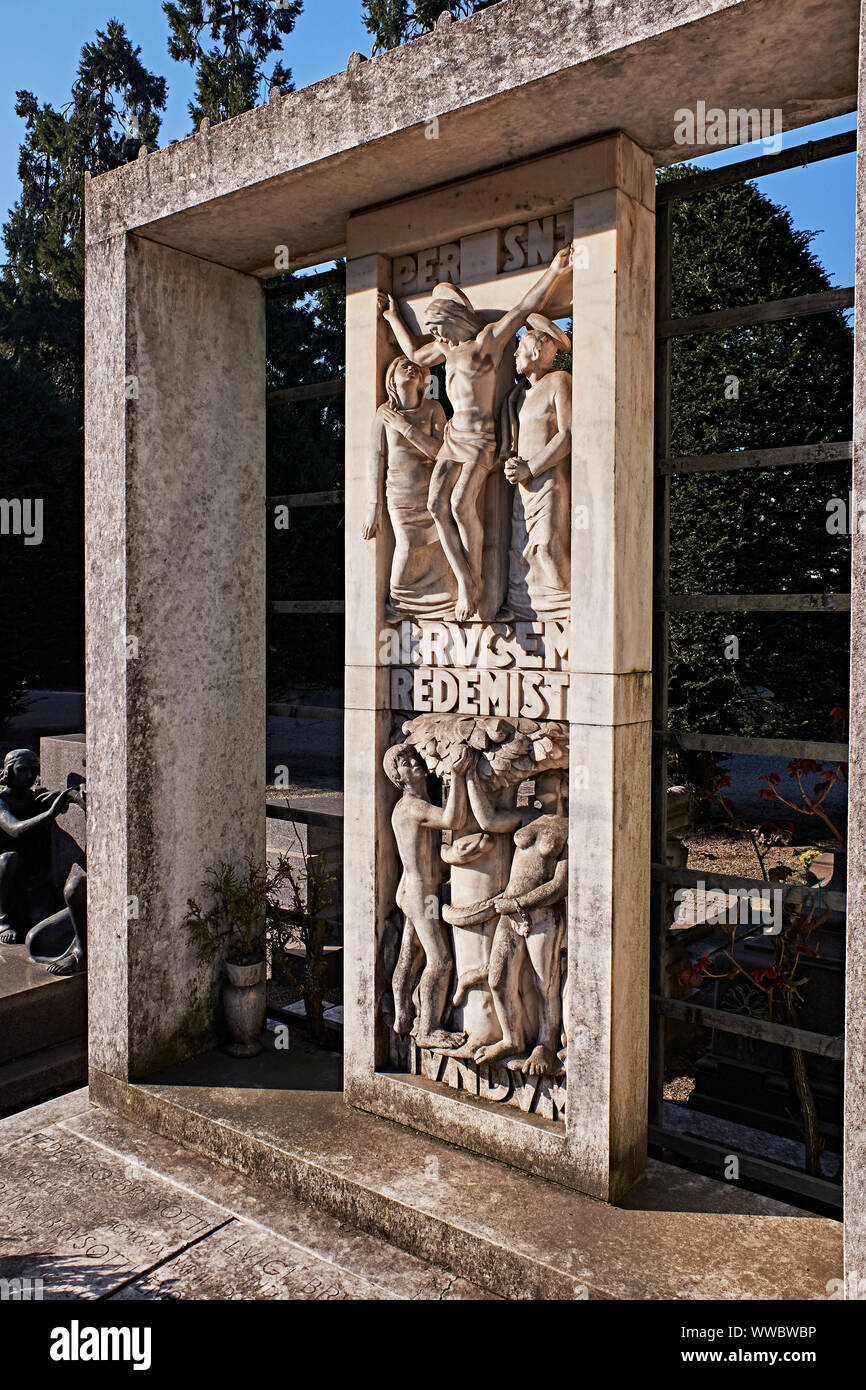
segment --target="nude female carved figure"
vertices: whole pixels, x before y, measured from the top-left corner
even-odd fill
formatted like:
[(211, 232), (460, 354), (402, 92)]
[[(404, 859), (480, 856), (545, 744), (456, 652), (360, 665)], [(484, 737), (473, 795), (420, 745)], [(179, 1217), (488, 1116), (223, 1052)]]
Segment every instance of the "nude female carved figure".
[(33, 959), (47, 965), (49, 973), (63, 975), (75, 973), (85, 967), (86, 875), (77, 865), (71, 869), (63, 889), (64, 907), (58, 909), (58, 896), (51, 880), (51, 855), (49, 835), (51, 823), (75, 800), (82, 804), (80, 793), (67, 788), (53, 793), (35, 786), (39, 772), (39, 760), (30, 749), (16, 749), (7, 754), (0, 777), (0, 945), (26, 943)]

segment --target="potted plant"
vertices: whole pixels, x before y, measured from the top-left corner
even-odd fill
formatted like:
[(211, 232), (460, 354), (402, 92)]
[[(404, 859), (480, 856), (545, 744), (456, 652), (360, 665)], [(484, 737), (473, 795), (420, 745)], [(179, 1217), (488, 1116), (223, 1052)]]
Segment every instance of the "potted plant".
[(261, 1037), (266, 1015), (266, 966), (265, 941), (267, 916), (274, 904), (275, 876), (250, 857), (243, 871), (224, 860), (207, 872), (202, 888), (212, 902), (206, 911), (196, 899), (189, 898), (183, 924), (190, 933), (202, 962), (212, 964), (222, 957), (225, 969), (222, 997), (229, 1040), (226, 1050), (235, 1057), (253, 1057), (262, 1051)]

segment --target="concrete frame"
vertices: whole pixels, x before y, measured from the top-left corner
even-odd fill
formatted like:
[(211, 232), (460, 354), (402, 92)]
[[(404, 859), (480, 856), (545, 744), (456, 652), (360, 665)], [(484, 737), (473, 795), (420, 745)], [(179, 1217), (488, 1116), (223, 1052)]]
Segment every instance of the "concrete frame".
[[(274, 272), (274, 250), (286, 244), (297, 266), (344, 252), (349, 216), (366, 207), (619, 129), (661, 165), (683, 156), (674, 139), (674, 113), (701, 98), (714, 106), (779, 108), (789, 129), (857, 107), (860, 0), (633, 0), (626, 13), (612, 0), (505, 0), (498, 7), (366, 64), (354, 54), (345, 72), (87, 184), (88, 769), (91, 799), (91, 1073), (128, 1081), (200, 1049), (210, 1037), (213, 1001), (178, 924), (186, 898), (214, 858), (263, 854), (264, 383), (262, 281)], [(866, 1124), (862, 1077), (866, 1071), (866, 1018), (864, 1014), (866, 841), (851, 816), (846, 1221), (849, 1296), (866, 1298)], [(861, 675), (866, 604), (863, 540), (854, 537), (852, 808), (863, 791), (858, 749), (866, 731)], [(863, 184), (859, 190), (855, 464), (858, 495), (863, 489)], [(441, 123), (438, 141), (423, 140), (433, 116)], [(225, 797), (226, 765), (234, 768), (231, 803)]]

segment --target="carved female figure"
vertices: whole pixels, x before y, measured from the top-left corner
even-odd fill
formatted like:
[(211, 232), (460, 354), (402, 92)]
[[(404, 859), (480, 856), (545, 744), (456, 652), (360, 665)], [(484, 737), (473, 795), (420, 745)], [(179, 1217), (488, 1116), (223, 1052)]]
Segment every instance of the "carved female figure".
[(39, 770), (38, 758), (30, 749), (17, 749), (7, 754), (0, 778), (0, 944), (22, 943), (29, 928), (53, 911), (54, 903), (50, 874), (49, 823), (69, 805), (69, 793), (65, 790), (52, 793), (44, 789), (34, 790)]
[(34, 788), (39, 774), (39, 760), (30, 749), (17, 749), (7, 754), (0, 777), (0, 945), (18, 944), (26, 940), (34, 960), (48, 965), (49, 973), (70, 974), (83, 967), (86, 877), (80, 868), (73, 866), (64, 889), (65, 908), (56, 911), (59, 902), (51, 880), (50, 825), (78, 794), (66, 788), (56, 792)]
[(427, 500), (434, 463), (442, 443), (446, 416), (439, 401), (425, 399), (427, 371), (405, 357), (396, 357), (386, 373), (387, 403), (379, 407), (374, 421), (369, 467), (369, 510), (362, 534), (368, 540), (380, 533), (384, 496), (395, 539), (390, 586), (389, 617), (405, 615), (434, 619), (453, 618), (457, 583), (446, 559)]

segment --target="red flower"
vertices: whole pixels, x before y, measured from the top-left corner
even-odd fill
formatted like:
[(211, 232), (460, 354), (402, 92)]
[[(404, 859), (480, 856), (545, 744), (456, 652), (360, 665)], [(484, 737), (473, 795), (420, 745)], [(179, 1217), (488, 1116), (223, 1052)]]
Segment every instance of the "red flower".
[(769, 968), (757, 969), (750, 971), (752, 977), (757, 984), (774, 984), (779, 982), (779, 976), (774, 966)]

